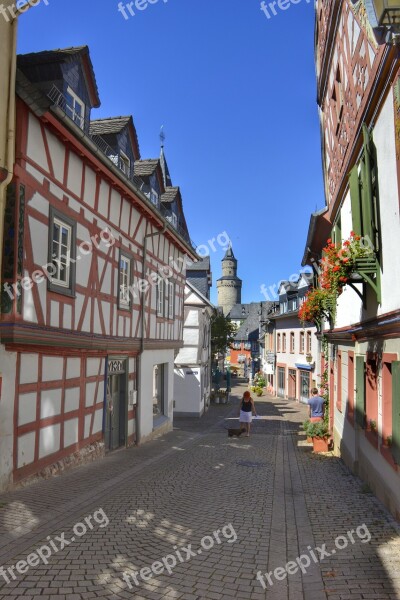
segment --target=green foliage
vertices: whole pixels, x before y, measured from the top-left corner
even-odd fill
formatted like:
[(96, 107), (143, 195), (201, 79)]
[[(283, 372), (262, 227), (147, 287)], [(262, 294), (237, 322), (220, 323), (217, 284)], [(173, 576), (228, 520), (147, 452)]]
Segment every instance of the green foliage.
[(322, 438), (329, 437), (329, 431), (327, 423), (325, 421), (315, 422), (311, 422), (310, 420), (306, 420), (303, 424), (303, 428), (307, 436), (312, 438), (314, 437), (318, 438)]
[(265, 378), (260, 375), (256, 375), (254, 379), (254, 384), (256, 387), (260, 387), (263, 388), (266, 386), (266, 382)]
[(233, 343), (236, 330), (235, 325), (221, 313), (217, 313), (211, 320), (211, 348), (213, 354), (220, 353), (224, 353), (227, 348)]

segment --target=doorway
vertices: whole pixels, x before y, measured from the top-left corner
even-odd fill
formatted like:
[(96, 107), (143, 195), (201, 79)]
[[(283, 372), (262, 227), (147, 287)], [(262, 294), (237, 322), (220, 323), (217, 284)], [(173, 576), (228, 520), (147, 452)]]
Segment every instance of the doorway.
[(109, 361), (114, 365), (118, 362), (119, 366), (118, 372), (109, 372), (107, 379), (106, 412), (105, 440), (106, 450), (110, 451), (126, 446), (127, 403), (126, 394), (126, 378), (125, 367), (126, 361)]
[(285, 368), (283, 367), (278, 367), (278, 396), (282, 398), (285, 398)]
[(304, 403), (308, 403), (307, 402), (310, 397), (310, 373), (307, 371), (300, 371), (300, 401)]
[(288, 399), (291, 400), (295, 400), (296, 398), (296, 370), (294, 369), (289, 369), (288, 386)]

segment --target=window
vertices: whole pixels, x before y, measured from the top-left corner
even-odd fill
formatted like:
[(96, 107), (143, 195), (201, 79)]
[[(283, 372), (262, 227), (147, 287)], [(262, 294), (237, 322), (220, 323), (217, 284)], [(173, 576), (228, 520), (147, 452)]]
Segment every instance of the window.
[(159, 317), (163, 317), (164, 315), (165, 303), (165, 296), (164, 287), (165, 283), (163, 279), (161, 278), (160, 277), (157, 283), (157, 316)]
[(153, 416), (154, 418), (162, 416), (165, 414), (165, 376), (166, 370), (164, 364), (158, 364), (153, 367)]
[(371, 134), (365, 124), (363, 126), (364, 150), (359, 165), (355, 165), (350, 174), (350, 189), (353, 231), (357, 234), (369, 238), (376, 252), (379, 252), (380, 244), (378, 225), (379, 219), (378, 192), (378, 185), (376, 167), (376, 151)]
[(294, 332), (291, 332), (290, 335), (290, 352), (293, 353), (295, 352), (295, 336)]
[(122, 172), (128, 177), (130, 176), (130, 160), (128, 156), (120, 150), (119, 159), (119, 167)]
[(130, 299), (129, 292), (131, 284), (131, 260), (127, 257), (121, 253), (119, 264), (119, 307), (125, 309), (130, 309)]
[(303, 354), (304, 354), (305, 348), (305, 336), (304, 331), (301, 331), (300, 334), (300, 353)]
[(175, 286), (173, 282), (169, 282), (167, 283), (168, 293), (168, 319), (174, 319), (174, 310), (175, 290)]
[(282, 352), (286, 352), (286, 333), (283, 333), (282, 336)]
[(159, 205), (159, 197), (156, 191), (152, 188), (151, 187), (150, 195), (150, 199), (153, 204), (158, 207)]
[(312, 344), (312, 335), (311, 331), (308, 331), (307, 334), (307, 354), (311, 354)]
[(84, 129), (85, 115), (85, 105), (79, 97), (68, 87), (66, 94), (66, 114), (82, 129)]
[(76, 225), (74, 221), (51, 207), (50, 212), (49, 237), (49, 258), (48, 262), (52, 269), (48, 282), (48, 289), (65, 295), (74, 296), (75, 292), (76, 235)]
[(281, 334), (277, 334), (277, 352), (281, 352)]

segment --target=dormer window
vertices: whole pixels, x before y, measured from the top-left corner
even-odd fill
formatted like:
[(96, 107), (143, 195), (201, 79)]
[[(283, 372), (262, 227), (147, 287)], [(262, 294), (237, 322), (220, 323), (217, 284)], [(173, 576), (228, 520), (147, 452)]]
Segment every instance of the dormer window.
[(158, 207), (159, 205), (159, 197), (156, 191), (152, 188), (151, 187), (150, 195), (150, 199), (153, 204)]
[(85, 105), (81, 99), (74, 93), (69, 86), (66, 93), (66, 114), (82, 129), (84, 129), (85, 115)]
[(124, 152), (120, 151), (119, 156), (119, 167), (122, 172), (128, 177), (130, 176), (130, 170), (131, 162), (129, 158)]

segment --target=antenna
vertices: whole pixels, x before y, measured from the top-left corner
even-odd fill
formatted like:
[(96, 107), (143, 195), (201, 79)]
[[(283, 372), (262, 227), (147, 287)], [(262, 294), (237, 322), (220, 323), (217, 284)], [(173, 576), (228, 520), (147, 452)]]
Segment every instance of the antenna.
[(164, 148), (164, 144), (166, 137), (164, 130), (164, 126), (162, 124), (160, 131), (160, 136), (161, 148)]

